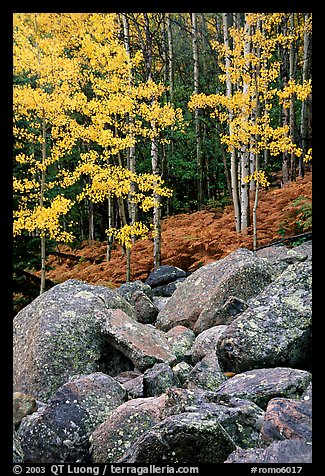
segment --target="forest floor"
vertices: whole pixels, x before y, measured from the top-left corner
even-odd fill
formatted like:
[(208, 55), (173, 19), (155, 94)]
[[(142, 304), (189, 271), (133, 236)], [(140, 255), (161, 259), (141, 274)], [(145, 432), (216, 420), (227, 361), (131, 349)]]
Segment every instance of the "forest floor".
[[(239, 247), (253, 248), (253, 241), (252, 230), (246, 236), (236, 233), (233, 206), (228, 206), (223, 209), (213, 208), (201, 211), (182, 214), (162, 219), (162, 264), (177, 266), (187, 271), (193, 271), (204, 265), (222, 258)], [(308, 230), (302, 230), (302, 223), (306, 222), (306, 210), (304, 206), (306, 202), (310, 205), (312, 197), (312, 180), (311, 173), (307, 173), (305, 177), (280, 188), (280, 181), (275, 178), (274, 186), (268, 190), (259, 192), (259, 203), (257, 213), (257, 247), (262, 246), (285, 236), (291, 236)], [(126, 257), (122, 255), (122, 248), (118, 245), (112, 251), (111, 261), (106, 262), (106, 243), (85, 241), (79, 249), (73, 250), (66, 245), (59, 245), (58, 251), (71, 254), (80, 257), (79, 261), (62, 258), (53, 255), (49, 256), (47, 264), (51, 268), (47, 273), (47, 278), (58, 283), (70, 279), (78, 279), (93, 284), (107, 286), (113, 288), (125, 282)], [(131, 261), (131, 281), (139, 279), (144, 281), (153, 269), (153, 239), (144, 239), (136, 242), (132, 248)], [(94, 263), (87, 261), (87, 257), (96, 258), (100, 262)], [(254, 197), (252, 196), (252, 209)]]

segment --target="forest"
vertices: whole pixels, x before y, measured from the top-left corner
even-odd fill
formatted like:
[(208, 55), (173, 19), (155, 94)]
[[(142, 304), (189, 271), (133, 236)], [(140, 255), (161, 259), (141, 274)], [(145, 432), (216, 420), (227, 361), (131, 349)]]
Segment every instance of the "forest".
[(117, 246), (126, 257), (125, 281), (129, 282), (133, 246), (139, 240), (149, 238), (153, 243), (153, 268), (161, 266), (161, 233), (163, 218), (183, 213), (193, 213), (211, 207), (233, 206), (233, 229), (241, 236), (251, 236), (253, 250), (258, 246), (258, 208), (260, 195), (278, 177), (282, 187), (310, 173), (312, 165), (312, 93), (311, 82), (312, 14), (291, 13), (14, 13), (13, 18), (13, 58), (14, 214), (13, 218), (15, 291), (20, 292), (25, 275), (34, 276), (31, 270), (40, 271), (38, 292), (44, 293), (49, 254), (57, 252), (59, 244), (68, 244), (73, 251), (86, 240), (105, 242), (107, 263)]

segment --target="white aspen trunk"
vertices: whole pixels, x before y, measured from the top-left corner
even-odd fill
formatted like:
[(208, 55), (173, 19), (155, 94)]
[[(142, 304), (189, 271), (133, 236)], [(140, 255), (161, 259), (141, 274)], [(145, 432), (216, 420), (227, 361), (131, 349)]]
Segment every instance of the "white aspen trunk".
[[(197, 191), (198, 209), (201, 210), (203, 203), (203, 174), (201, 134), (200, 125), (199, 108), (195, 108), (195, 115), (194, 119), (195, 123), (196, 147), (197, 167), (197, 172), (198, 176), (197, 183)], [(199, 93), (199, 72), (198, 51), (197, 28), (197, 13), (191, 13), (191, 17), (192, 27), (191, 31), (192, 35), (192, 41), (193, 59), (194, 65), (193, 69), (194, 91), (195, 95)]]
[[(154, 195), (154, 199), (157, 203), (153, 210), (154, 239), (154, 269), (157, 269), (161, 264), (161, 213), (159, 204), (162, 198), (156, 193)], [(158, 146), (156, 134), (156, 129), (154, 124), (152, 124), (152, 127), (154, 135), (152, 139), (151, 146), (151, 152), (152, 170), (154, 175), (159, 176), (158, 157)]]
[(170, 102), (173, 103), (174, 99), (174, 74), (173, 53), (173, 42), (170, 13), (167, 13), (167, 19), (166, 17), (167, 22), (167, 26), (168, 48), (168, 68), (169, 78), (170, 98)]
[[(247, 234), (247, 229), (250, 225), (250, 218), (249, 195), (249, 188), (245, 178), (249, 175), (249, 151), (247, 145), (243, 145), (241, 153), (241, 231), (244, 235)], [(250, 65), (249, 55), (250, 53), (250, 26), (246, 20), (245, 22), (244, 30), (245, 34), (244, 57), (245, 58), (246, 70), (249, 71)], [(250, 85), (247, 79), (244, 79), (243, 84), (243, 92), (244, 96), (249, 94), (249, 87)], [(249, 120), (249, 111), (243, 111), (245, 117), (246, 115), (246, 120)]]
[[(240, 206), (238, 186), (238, 171), (236, 151), (232, 145), (231, 152), (231, 169), (230, 167), (231, 181), (232, 197), (234, 209), (235, 217), (235, 221), (236, 231), (239, 232), (240, 230)], [(227, 97), (231, 98), (232, 94), (232, 84), (230, 78), (230, 58), (228, 53), (225, 58), (226, 68), (226, 85)], [(228, 13), (222, 13), (223, 25), (223, 31), (224, 43), (228, 50), (230, 49), (229, 35), (228, 28)], [(233, 111), (229, 109), (228, 111), (229, 119), (229, 132), (230, 138), (232, 135), (232, 129)]]
[[(129, 62), (131, 58), (130, 50), (129, 29), (129, 25), (127, 17), (125, 13), (122, 13), (123, 30), (124, 40), (124, 44), (127, 54)], [(131, 181), (130, 193), (128, 199), (128, 203), (130, 220), (132, 225), (136, 222), (136, 205), (132, 200), (132, 196), (135, 191), (135, 185), (133, 181)], [(128, 165), (131, 172), (135, 173), (136, 168), (135, 149), (135, 145), (131, 145), (128, 150)], [(132, 114), (128, 114), (129, 134), (130, 139), (135, 142), (134, 137), (133, 127), (134, 119)], [(132, 72), (130, 68), (129, 79), (129, 93), (131, 93), (132, 81)], [(132, 243), (134, 243), (134, 237), (132, 237)]]

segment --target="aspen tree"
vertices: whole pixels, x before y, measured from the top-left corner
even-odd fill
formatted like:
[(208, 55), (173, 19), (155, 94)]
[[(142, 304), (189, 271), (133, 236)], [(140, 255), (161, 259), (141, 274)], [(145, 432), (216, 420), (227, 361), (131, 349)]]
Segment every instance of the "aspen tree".
[[(202, 94), (193, 95), (189, 103), (189, 108), (202, 107), (208, 107), (212, 109), (211, 115), (223, 122), (229, 121), (229, 134), (223, 135), (222, 140), (227, 146), (229, 152), (234, 148), (241, 153), (241, 157), (239, 177), (241, 181), (241, 219), (240, 229), (244, 234), (249, 224), (249, 216), (248, 197), (246, 193), (244, 184), (253, 179), (262, 185), (268, 183), (262, 170), (255, 171), (253, 175), (247, 173), (248, 163), (248, 156), (251, 151), (255, 155), (268, 149), (270, 155), (275, 156), (288, 152), (298, 157), (302, 154), (302, 150), (293, 140), (293, 136), (289, 134), (289, 127), (285, 125), (274, 126), (270, 112), (275, 106), (290, 107), (290, 102), (293, 95), (301, 101), (309, 96), (311, 89), (311, 81), (304, 81), (300, 84), (292, 78), (281, 88), (277, 81), (279, 77), (281, 63), (280, 58), (276, 58), (275, 52), (280, 43), (288, 49), (295, 38), (292, 32), (286, 36), (277, 32), (277, 27), (283, 19), (283, 14), (245, 14), (245, 23), (244, 27), (231, 28), (230, 34), (233, 40), (233, 48), (229, 51), (226, 45), (216, 42), (215, 47), (221, 57), (225, 58), (225, 62), (220, 64), (225, 74), (219, 76), (221, 80), (226, 81), (230, 78), (231, 84), (237, 84), (237, 89), (232, 91), (231, 95), (222, 93), (206, 95)], [(257, 106), (257, 102), (265, 108), (264, 113), (252, 121), (252, 113)], [(263, 22), (263, 29), (255, 28), (259, 20)], [(252, 77), (258, 69), (256, 80), (252, 82)], [(233, 109), (233, 116), (229, 117), (229, 109)], [(230, 62), (226, 61), (229, 54)]]
[[(72, 235), (63, 230), (59, 221), (72, 207), (72, 202), (60, 193), (59, 184), (53, 177), (50, 171), (55, 163), (62, 159), (75, 143), (76, 137), (73, 133), (67, 138), (63, 132), (70, 128), (69, 112), (74, 109), (74, 101), (72, 97), (76, 90), (77, 67), (65, 53), (65, 35), (60, 33), (60, 15), (50, 14), (55, 36), (49, 27), (46, 14), (14, 14), (14, 75), (23, 75), (28, 80), (22, 85), (14, 84), (14, 135), (19, 146), (25, 147), (29, 143), (35, 151), (29, 155), (21, 154), (16, 155), (16, 162), (21, 165), (21, 177), (14, 177), (14, 192), (19, 201), (18, 209), (14, 211), (14, 236), (21, 235), (24, 231), (37, 232), (41, 242), (41, 284), (40, 293), (44, 292), (45, 284), (46, 237), (68, 242)], [(63, 68), (65, 74), (59, 75)]]
[[(197, 182), (198, 198), (198, 209), (201, 210), (203, 203), (203, 175), (202, 152), (202, 145), (200, 121), (200, 112), (197, 106), (194, 111), (195, 117), (194, 116), (195, 126), (196, 148), (197, 172), (198, 176)], [(193, 62), (193, 74), (194, 94), (199, 94), (199, 67), (198, 44), (198, 38), (197, 17), (197, 13), (191, 13), (191, 36), (192, 40)]]

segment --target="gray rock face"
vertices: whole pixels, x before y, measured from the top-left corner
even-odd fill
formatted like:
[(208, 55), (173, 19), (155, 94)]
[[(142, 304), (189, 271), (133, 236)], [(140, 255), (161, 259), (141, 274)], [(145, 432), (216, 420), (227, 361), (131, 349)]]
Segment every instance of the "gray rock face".
[(225, 331), (228, 327), (225, 325), (221, 325), (217, 326), (214, 326), (204, 331), (197, 336), (193, 345), (191, 349), (192, 362), (195, 364), (204, 358), (204, 356), (212, 351), (216, 351), (217, 347), (217, 343), (221, 336)]
[(183, 360), (184, 356), (190, 351), (195, 339), (195, 335), (193, 331), (183, 326), (176, 326), (169, 330), (165, 335), (178, 361)]
[(307, 242), (293, 248), (289, 248), (286, 246), (280, 245), (276, 245), (264, 248), (256, 251), (256, 256), (257, 256), (266, 260), (272, 265), (275, 275), (279, 275), (291, 264), (302, 262), (308, 259), (311, 259), (312, 254), (311, 251), (311, 242)]
[(212, 326), (226, 323), (229, 319), (232, 320), (234, 316), (229, 310), (229, 305), (225, 305), (231, 296), (244, 300), (256, 295), (271, 281), (272, 273), (272, 266), (264, 260), (258, 258), (249, 250), (243, 248), (235, 251), (223, 259), (200, 268), (179, 285), (166, 305), (158, 314), (156, 326), (161, 329), (167, 331), (177, 325), (183, 325), (192, 329), (197, 333), (201, 332)]
[(231, 453), (225, 462), (226, 463), (291, 463), (295, 464), (304, 463), (312, 463), (312, 447), (309, 443), (299, 440), (293, 439), (291, 440), (286, 440), (272, 443), (269, 447), (265, 448), (243, 449), (238, 449)]
[(20, 440), (14, 428), (13, 430), (13, 463), (23, 463), (24, 461), (24, 456), (20, 441)]
[(115, 291), (128, 302), (133, 306), (135, 314), (136, 319), (140, 322), (144, 324), (150, 324), (154, 323), (159, 311), (159, 310), (153, 302), (152, 300), (153, 296), (153, 293), (150, 286), (141, 282), (140, 280), (139, 280), (129, 284), (124, 284)]
[(143, 378), (143, 382), (144, 396), (149, 397), (158, 396), (164, 393), (169, 387), (178, 386), (179, 382), (172, 369), (166, 364), (162, 363), (158, 364), (155, 364), (152, 368), (148, 369), (144, 372)]
[(218, 342), (217, 352), (222, 368), (228, 371), (240, 372), (254, 368), (285, 366), (306, 369), (310, 368), (311, 330), (311, 320), (312, 316), (311, 299), (312, 269), (311, 260), (306, 262), (292, 264), (272, 283), (259, 294), (256, 298), (249, 301), (249, 308), (230, 324)]
[(183, 270), (177, 267), (167, 265), (163, 265), (158, 268), (150, 273), (145, 283), (153, 288), (164, 285), (168, 284), (175, 281), (180, 278), (187, 278), (187, 273)]
[(15, 317), (13, 323), (14, 336), (13, 361), (13, 371), (14, 391), (28, 393), (41, 400), (45, 400), (53, 394), (72, 375), (83, 373), (91, 373), (100, 370), (105, 372), (109, 364), (109, 357), (107, 365), (103, 356), (108, 357), (110, 348), (99, 333), (95, 323), (95, 317), (97, 313), (106, 314), (107, 307), (123, 309), (130, 316), (134, 316), (132, 308), (127, 302), (113, 291), (101, 286), (95, 286), (74, 280), (68, 280), (44, 293), (23, 309)]
[(229, 397), (236, 397), (251, 400), (264, 409), (265, 409), (269, 400), (276, 397), (300, 398), (306, 388), (311, 380), (312, 376), (308, 371), (282, 367), (277, 368), (259, 369), (244, 372), (234, 376), (223, 383), (216, 392), (218, 396)]
[(90, 451), (92, 463), (105, 463), (107, 462), (116, 463), (139, 437), (149, 430), (162, 419), (163, 410), (165, 402), (165, 395), (155, 398), (156, 397), (141, 398), (128, 401), (117, 408), (112, 416), (95, 429), (90, 438)]
[(97, 373), (87, 376), (81, 376), (72, 380), (61, 387), (49, 402), (49, 404), (42, 407), (36, 412), (22, 420), (18, 432), (24, 454), (24, 463), (62, 463), (83, 462), (87, 461), (89, 446), (89, 437), (92, 431), (103, 421), (120, 405), (126, 400), (126, 391), (112, 378), (101, 373)]
[(138, 439), (118, 462), (123, 463), (165, 464), (167, 461), (172, 463), (189, 464), (204, 463), (208, 462), (217, 463), (223, 462), (227, 457), (236, 447), (236, 445), (215, 417), (208, 412), (193, 413), (184, 413), (169, 417), (159, 423), (148, 432)]
[(172, 282), (171, 283), (155, 287), (152, 290), (154, 296), (171, 297), (172, 295), (175, 291), (178, 286), (186, 279), (188, 278), (184, 277), (183, 278), (179, 278)]
[(218, 359), (214, 351), (213, 350), (206, 354), (202, 360), (195, 364), (188, 376), (187, 383), (187, 388), (192, 389), (197, 388), (201, 388), (206, 390), (215, 391), (219, 388), (222, 383), (226, 380), (226, 377), (224, 376), (219, 364)]
[(109, 310), (105, 313), (98, 313), (96, 320), (102, 334), (109, 343), (131, 360), (136, 368), (143, 371), (157, 363), (165, 362), (168, 363), (173, 363), (177, 360), (164, 334), (154, 327), (155, 326), (142, 324), (126, 315), (122, 310)]

